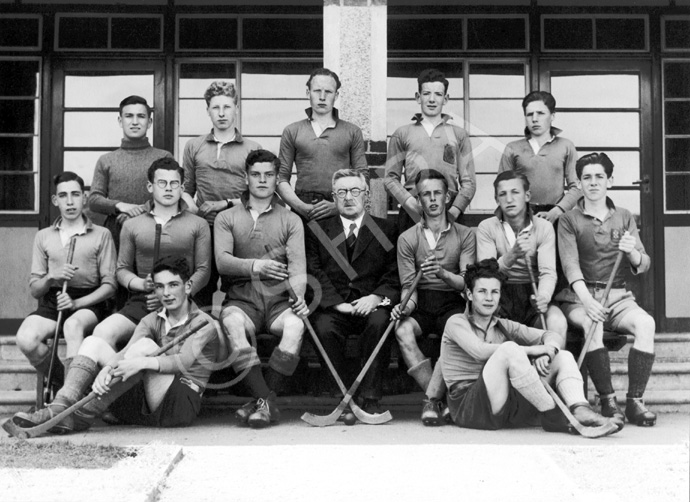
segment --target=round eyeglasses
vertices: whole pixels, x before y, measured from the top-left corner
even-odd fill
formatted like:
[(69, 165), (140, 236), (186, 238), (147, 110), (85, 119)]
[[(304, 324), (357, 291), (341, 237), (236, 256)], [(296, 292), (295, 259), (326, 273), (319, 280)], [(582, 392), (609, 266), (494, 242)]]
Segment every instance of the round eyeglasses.
[(343, 199), (346, 197), (348, 192), (354, 197), (358, 197), (358, 196), (366, 191), (365, 189), (357, 188), (353, 188), (349, 189), (340, 189), (332, 193), (338, 197), (338, 198)]
[(181, 183), (180, 181), (176, 180), (169, 181), (161, 179), (156, 181), (156, 184), (159, 188), (164, 189), (169, 185), (171, 189), (176, 189), (180, 187)]

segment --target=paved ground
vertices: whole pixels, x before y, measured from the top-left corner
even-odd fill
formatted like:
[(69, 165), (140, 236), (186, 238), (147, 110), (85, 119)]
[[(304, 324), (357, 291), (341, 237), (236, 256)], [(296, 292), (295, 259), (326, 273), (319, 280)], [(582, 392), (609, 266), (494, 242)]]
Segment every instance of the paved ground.
[[(663, 414), (654, 428), (639, 428), (628, 424), (620, 434), (596, 440), (562, 434), (548, 434), (537, 428), (490, 432), (461, 429), (453, 426), (425, 429), (418, 420), (418, 414), (408, 406), (392, 410), (394, 421), (380, 426), (357, 425), (349, 427), (340, 424), (323, 429), (313, 428), (301, 421), (297, 410), (287, 410), (280, 425), (262, 431), (236, 426), (228, 409), (206, 409), (195, 426), (186, 429), (154, 430), (141, 428), (100, 426), (87, 433), (70, 436), (71, 441), (127, 445), (148, 443), (152, 441), (182, 445), (184, 456), (171, 472), (159, 496), (160, 501), (256, 501), (425, 500), (448, 498), (449, 489), (458, 495), (451, 498), (469, 501), (554, 501), (688, 502), (690, 496), (688, 447), (690, 432), (690, 417), (684, 414)], [(314, 410), (326, 415), (331, 409)]]

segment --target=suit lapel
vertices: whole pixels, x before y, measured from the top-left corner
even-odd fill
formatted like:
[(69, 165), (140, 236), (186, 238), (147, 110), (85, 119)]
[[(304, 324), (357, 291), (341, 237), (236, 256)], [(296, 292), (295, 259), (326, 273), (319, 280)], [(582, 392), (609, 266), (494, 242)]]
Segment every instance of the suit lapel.
[(330, 223), (326, 229), (326, 232), (329, 238), (347, 262), (347, 250), (345, 242), (345, 236), (342, 225), (339, 218), (333, 218)]

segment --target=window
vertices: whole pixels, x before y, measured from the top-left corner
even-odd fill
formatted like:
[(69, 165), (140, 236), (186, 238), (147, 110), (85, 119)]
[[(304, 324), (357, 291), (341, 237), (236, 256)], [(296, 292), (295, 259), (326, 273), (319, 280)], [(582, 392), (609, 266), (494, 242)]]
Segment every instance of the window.
[[(154, 102), (154, 77), (152, 72), (119, 72), (114, 71), (68, 71), (64, 78), (64, 94), (63, 121), (64, 132), (63, 169), (76, 172), (83, 178), (87, 187), (91, 185), (95, 165), (100, 156), (119, 147), (123, 136), (118, 123), (118, 105), (123, 98), (130, 95), (138, 95), (144, 97), (151, 106)], [(148, 134), (149, 142), (154, 137), (153, 130), (156, 126), (155, 120)], [(96, 88), (100, 92), (92, 92)]]
[(690, 213), (690, 119), (688, 113), (690, 113), (690, 90), (687, 84), (690, 78), (690, 60), (665, 60), (663, 64), (663, 94), (664, 138), (664, 178), (665, 212), (670, 213)]
[(57, 14), (56, 19), (56, 50), (65, 51), (163, 51), (163, 19), (162, 15), (144, 14), (118, 15), (83, 13)]
[(233, 50), (238, 48), (238, 20), (236, 16), (218, 15), (197, 15), (193, 16), (177, 16), (177, 34), (176, 49), (195, 51), (202, 50)]
[(561, 51), (572, 51), (591, 52), (598, 51), (621, 52), (645, 52), (649, 50), (649, 41), (648, 16), (644, 15), (634, 16), (602, 15), (545, 15), (541, 17), (542, 29), (542, 50), (546, 52)]
[(39, 133), (40, 129), (40, 60), (36, 58), (0, 58), (0, 211), (19, 213), (35, 213), (38, 209)]
[(492, 184), (497, 172), (500, 159), (506, 144), (519, 138), (524, 126), (521, 110), (521, 101), (527, 90), (527, 67), (525, 61), (455, 61), (451, 62), (417, 61), (411, 62), (389, 59), (387, 88), (388, 98), (388, 116), (387, 131), (389, 137), (399, 127), (409, 123), (414, 114), (419, 112), (419, 107), (414, 98), (417, 87), (416, 77), (424, 68), (435, 67), (444, 73), (449, 81), (448, 92), (450, 99), (443, 112), (453, 117), (451, 122), (466, 129), (470, 135), (477, 180), (477, 190), (469, 209), (473, 213), (491, 213), (495, 208)]
[(668, 51), (672, 50), (677, 51), (690, 51), (690, 16), (664, 16), (662, 19), (662, 49)]
[(443, 15), (411, 16), (394, 15), (388, 17), (388, 50), (394, 52), (400, 51), (415, 52), (432, 52), (483, 51), (497, 52), (506, 51), (525, 51), (529, 50), (528, 35), (528, 16), (520, 14), (511, 15)]
[(0, 50), (41, 50), (42, 17), (37, 15), (0, 15)]

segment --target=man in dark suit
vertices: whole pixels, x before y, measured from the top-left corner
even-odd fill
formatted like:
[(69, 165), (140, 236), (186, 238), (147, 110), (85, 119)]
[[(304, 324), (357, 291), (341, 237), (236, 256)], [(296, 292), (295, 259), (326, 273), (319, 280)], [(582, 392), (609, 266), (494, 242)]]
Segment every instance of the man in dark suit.
[[(312, 317), (315, 329), (336, 369), (342, 377), (346, 372), (345, 348), (348, 335), (354, 334), (359, 337), (362, 361), (362, 366), (371, 354), (390, 321), (391, 307), (399, 302), (399, 282), (396, 258), (397, 229), (395, 224), (369, 215), (365, 210), (365, 200), (368, 195), (367, 181), (357, 170), (343, 169), (334, 173), (332, 183), (334, 200), (339, 214), (319, 222), (319, 226), (310, 226), (306, 241), (307, 271), (319, 284), (312, 284), (314, 291), (314, 304), (319, 304)], [(363, 380), (360, 391), (364, 409), (369, 412), (376, 411), (382, 392), (382, 377), (390, 358), (390, 347), (394, 337), (389, 337)]]

